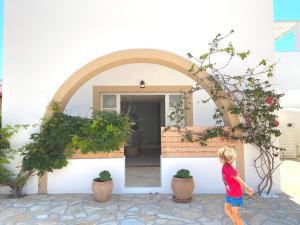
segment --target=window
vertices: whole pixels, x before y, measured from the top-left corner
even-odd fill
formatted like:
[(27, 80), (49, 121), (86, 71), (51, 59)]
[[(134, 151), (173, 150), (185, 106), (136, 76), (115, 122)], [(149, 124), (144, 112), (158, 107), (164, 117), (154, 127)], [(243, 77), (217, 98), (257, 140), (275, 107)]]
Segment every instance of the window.
[(183, 126), (185, 123), (185, 111), (183, 95), (181, 94), (170, 94), (169, 97), (169, 125), (173, 126), (174, 125)]
[(117, 110), (117, 96), (114, 94), (103, 94), (102, 97), (102, 110), (105, 111), (112, 111), (116, 112)]
[(180, 103), (183, 99), (182, 100), (182, 95), (180, 94), (173, 94), (169, 95), (169, 107), (170, 109), (174, 109), (176, 106), (180, 104)]

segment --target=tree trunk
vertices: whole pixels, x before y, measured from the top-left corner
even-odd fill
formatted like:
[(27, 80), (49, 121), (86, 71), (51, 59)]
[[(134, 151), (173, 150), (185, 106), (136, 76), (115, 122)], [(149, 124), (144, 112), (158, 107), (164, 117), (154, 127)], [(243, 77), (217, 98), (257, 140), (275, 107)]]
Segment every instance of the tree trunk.
[(11, 196), (14, 198), (20, 198), (22, 194), (22, 191), (26, 183), (29, 178), (34, 172), (33, 170), (29, 171), (23, 171), (21, 168), (21, 170), (17, 176), (11, 183), (9, 186), (10, 186), (11, 190)]

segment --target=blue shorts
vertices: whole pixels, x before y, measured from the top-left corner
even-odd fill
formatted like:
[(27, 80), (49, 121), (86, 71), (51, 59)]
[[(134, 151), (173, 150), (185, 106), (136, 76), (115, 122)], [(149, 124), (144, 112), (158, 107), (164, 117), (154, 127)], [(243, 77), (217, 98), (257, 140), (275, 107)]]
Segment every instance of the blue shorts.
[(239, 207), (243, 206), (243, 196), (242, 196), (238, 198), (231, 197), (226, 195), (225, 202), (228, 203), (233, 207)]

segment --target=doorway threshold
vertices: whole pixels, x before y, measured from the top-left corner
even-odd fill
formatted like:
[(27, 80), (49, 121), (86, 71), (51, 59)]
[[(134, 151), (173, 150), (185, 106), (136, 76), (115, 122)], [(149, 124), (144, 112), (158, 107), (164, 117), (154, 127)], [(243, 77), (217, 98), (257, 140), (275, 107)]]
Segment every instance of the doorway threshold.
[(142, 166), (138, 166), (136, 167), (126, 167), (125, 172), (125, 186), (126, 188), (131, 187), (140, 187), (138, 188), (145, 187), (159, 187), (161, 186), (160, 167), (158, 166), (154, 167), (154, 166), (147, 167), (147, 166), (140, 167)]
[(163, 191), (162, 187), (125, 187), (124, 189), (124, 193), (133, 194), (152, 194), (163, 193)]

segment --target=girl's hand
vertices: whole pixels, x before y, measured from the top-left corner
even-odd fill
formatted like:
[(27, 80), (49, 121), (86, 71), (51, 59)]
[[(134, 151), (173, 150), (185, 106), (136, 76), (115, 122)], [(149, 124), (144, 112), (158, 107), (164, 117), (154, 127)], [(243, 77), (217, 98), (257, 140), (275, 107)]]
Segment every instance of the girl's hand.
[(247, 193), (251, 196), (252, 196), (254, 192), (253, 189), (248, 186), (239, 176), (235, 176), (234, 179), (235, 179), (245, 188)]
[(254, 192), (252, 188), (248, 187), (246, 187), (246, 192), (251, 196), (252, 196)]

